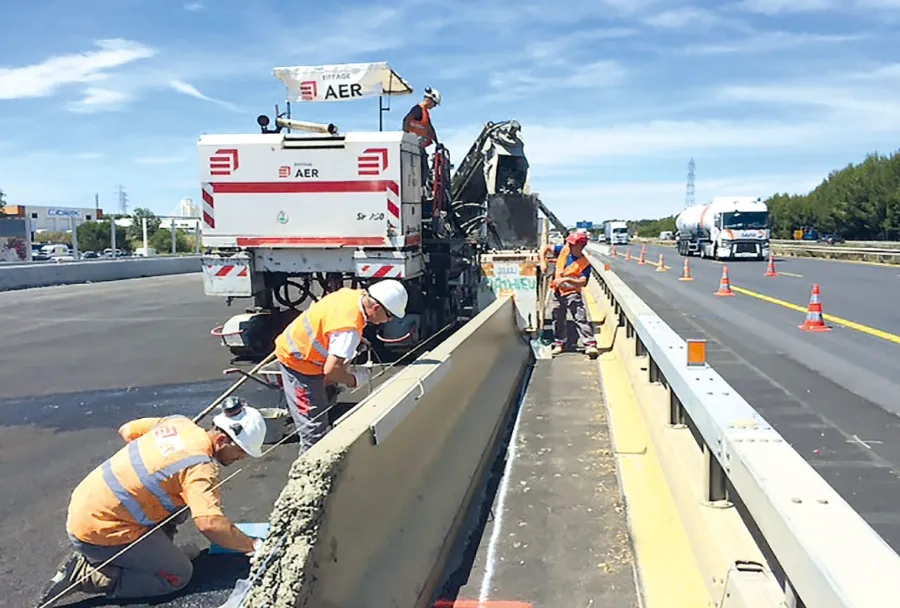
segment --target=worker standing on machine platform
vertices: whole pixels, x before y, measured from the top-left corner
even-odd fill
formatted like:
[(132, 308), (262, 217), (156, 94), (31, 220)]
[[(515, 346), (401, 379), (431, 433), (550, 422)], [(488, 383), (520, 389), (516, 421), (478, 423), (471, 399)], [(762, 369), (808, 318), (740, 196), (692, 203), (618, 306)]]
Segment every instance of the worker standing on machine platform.
[(187, 506), (199, 531), (212, 542), (231, 550), (251, 555), (257, 552), (263, 541), (246, 536), (223, 513), (220, 501), (218, 465), (228, 466), (249, 456), (260, 458), (267, 425), (260, 412), (232, 396), (223, 404), (223, 412), (213, 417), (212, 428), (207, 431), (185, 416), (137, 419), (122, 426), (118, 431), (128, 444), (89, 474), (73, 491), (69, 507), (66, 528), (75, 552), (60, 568), (44, 590), (39, 606), (49, 607), (73, 593), (102, 594), (113, 599), (146, 598), (168, 594), (186, 587), (193, 574), (192, 558), (199, 554), (195, 547), (178, 547), (173, 542), (177, 526), (188, 519), (187, 509), (161, 526), (157, 525)]
[(592, 324), (588, 319), (582, 291), (590, 279), (592, 268), (583, 251), (588, 242), (587, 233), (575, 232), (567, 236), (565, 245), (545, 245), (541, 251), (542, 268), (546, 270), (546, 258), (556, 258), (556, 269), (554, 279), (549, 283), (555, 297), (554, 318), (554, 329), (555, 339), (552, 351), (553, 356), (563, 352), (567, 334), (567, 313), (571, 313), (574, 320), (580, 337), (585, 347), (585, 353), (592, 358), (599, 356)]
[(412, 107), (403, 120), (403, 131), (414, 134), (418, 136), (421, 149), (422, 169), (422, 185), (427, 187), (430, 182), (430, 168), (428, 162), (428, 154), (426, 150), (430, 145), (439, 143), (430, 116), (430, 110), (441, 104), (441, 96), (439, 91), (426, 86), (423, 101)]
[(349, 366), (355, 357), (367, 324), (384, 324), (395, 318), (404, 317), (408, 300), (407, 291), (401, 282), (389, 278), (373, 284), (366, 290), (343, 288), (329, 294), (313, 304), (290, 324), (276, 340), (275, 353), (281, 368), (285, 395), (300, 438), (302, 454), (326, 434), (328, 427), (326, 412), (328, 405), (326, 386), (339, 383), (354, 388), (368, 382), (370, 377), (366, 367), (350, 371)]

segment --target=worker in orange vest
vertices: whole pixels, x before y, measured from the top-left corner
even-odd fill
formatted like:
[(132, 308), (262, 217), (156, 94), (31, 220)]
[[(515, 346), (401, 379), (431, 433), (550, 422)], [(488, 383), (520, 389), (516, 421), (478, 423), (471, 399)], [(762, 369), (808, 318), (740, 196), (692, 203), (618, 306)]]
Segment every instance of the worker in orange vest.
[(439, 91), (426, 86), (423, 101), (412, 107), (403, 120), (403, 131), (417, 135), (419, 139), (422, 168), (422, 183), (424, 187), (430, 183), (431, 175), (428, 159), (428, 154), (426, 150), (432, 143), (437, 144), (438, 139), (430, 118), (430, 110), (441, 104), (441, 96)]
[(229, 397), (208, 431), (184, 416), (137, 419), (122, 426), (118, 432), (128, 444), (90, 473), (72, 492), (65, 528), (75, 551), (61, 566), (44, 590), (39, 606), (51, 606), (75, 592), (104, 595), (116, 599), (160, 596), (182, 589), (191, 579), (193, 572), (192, 558), (200, 553), (194, 546), (178, 547), (173, 542), (177, 525), (187, 520), (189, 511), (198, 529), (213, 543), (251, 556), (262, 546), (262, 540), (245, 536), (222, 512), (217, 465), (228, 466), (249, 456), (260, 458), (266, 430), (265, 421), (260, 412), (234, 397)]
[(582, 291), (591, 277), (591, 265), (582, 252), (589, 240), (585, 232), (574, 232), (567, 236), (565, 245), (545, 245), (541, 251), (542, 269), (546, 271), (547, 258), (556, 258), (555, 276), (550, 283), (555, 298), (554, 317), (554, 329), (555, 339), (552, 351), (553, 355), (563, 353), (567, 332), (567, 313), (571, 313), (587, 355), (594, 359), (599, 353), (592, 325), (588, 319)]
[(408, 300), (407, 291), (401, 282), (387, 278), (373, 284), (366, 290), (343, 288), (327, 295), (313, 304), (290, 324), (277, 338), (275, 353), (281, 369), (284, 392), (301, 441), (301, 453), (306, 451), (326, 434), (328, 427), (326, 412), (328, 407), (326, 385), (343, 384), (351, 388), (361, 386), (370, 379), (367, 369), (361, 367), (351, 371), (350, 366), (363, 339), (363, 333), (367, 324), (384, 324), (395, 318), (404, 317)]

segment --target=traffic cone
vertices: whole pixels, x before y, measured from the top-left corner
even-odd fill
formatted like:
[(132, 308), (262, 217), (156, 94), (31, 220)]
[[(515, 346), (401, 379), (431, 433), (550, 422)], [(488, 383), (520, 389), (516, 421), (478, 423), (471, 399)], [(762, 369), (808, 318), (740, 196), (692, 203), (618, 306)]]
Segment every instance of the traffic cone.
[(663, 254), (660, 254), (659, 258), (659, 262), (656, 269), (656, 272), (664, 272), (668, 270), (664, 263), (664, 258)]
[(770, 256), (766, 272), (765, 271), (764, 277), (777, 277), (778, 275), (775, 269), (774, 255), (770, 253)]
[(689, 263), (689, 259), (685, 257), (683, 268), (683, 273), (679, 280), (682, 281), (692, 281), (694, 280), (691, 275)]
[(626, 249), (626, 261), (631, 261), (632, 259), (630, 249), (630, 247)]
[(615, 245), (612, 245), (611, 248), (611, 255), (612, 257), (616, 257), (617, 253), (616, 254), (616, 249)]
[(646, 265), (645, 255), (646, 251), (646, 246), (642, 246), (641, 249), (639, 258), (638, 265)]
[(831, 328), (824, 323), (822, 307), (821, 303), (819, 299), (820, 291), (818, 283), (813, 285), (806, 318), (803, 324), (799, 326), (799, 329), (810, 332), (824, 332), (831, 331)]
[(720, 296), (733, 296), (735, 295), (731, 288), (729, 279), (728, 274), (728, 269), (727, 265), (724, 265), (722, 275), (720, 281), (720, 285), (718, 291), (713, 295)]

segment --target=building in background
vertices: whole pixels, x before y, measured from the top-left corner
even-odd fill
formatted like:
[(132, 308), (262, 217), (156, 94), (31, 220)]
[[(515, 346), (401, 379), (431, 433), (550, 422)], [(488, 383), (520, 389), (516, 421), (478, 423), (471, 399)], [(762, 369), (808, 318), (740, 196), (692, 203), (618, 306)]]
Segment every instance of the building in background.
[(103, 218), (103, 209), (71, 207), (48, 207), (28, 205), (7, 205), (2, 212), (9, 216), (20, 218), (27, 218), (30, 222), (32, 233), (45, 231), (56, 232), (66, 232), (71, 230), (73, 225), (77, 226), (88, 221), (95, 221)]

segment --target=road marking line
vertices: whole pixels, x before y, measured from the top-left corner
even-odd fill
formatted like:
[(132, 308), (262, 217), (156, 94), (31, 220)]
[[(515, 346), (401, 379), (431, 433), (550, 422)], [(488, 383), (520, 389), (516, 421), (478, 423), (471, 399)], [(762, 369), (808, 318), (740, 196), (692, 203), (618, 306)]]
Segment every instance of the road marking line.
[(507, 459), (498, 491), (499, 498), (495, 512), (493, 526), (490, 536), (478, 601), (483, 604), (487, 601), (491, 591), (491, 583), (495, 567), (497, 546), (500, 537), (506, 506), (506, 501), (509, 491), (509, 481), (513, 466), (517, 458), (517, 442), (520, 424), (524, 408), (524, 402), (519, 404), (507, 451)]
[(855, 433), (851, 439), (846, 440), (847, 443), (856, 443), (861, 445), (866, 448), (871, 450), (871, 446), (868, 444), (882, 444), (883, 442), (875, 440), (863, 440), (859, 438)]
[[(639, 585), (643, 592), (644, 606), (708, 606), (709, 596), (684, 524), (661, 466), (658, 453), (653, 445), (629, 375), (616, 351), (604, 352), (597, 360), (601, 375), (603, 398), (607, 412), (609, 429), (617, 464), (618, 481), (625, 503)], [(584, 290), (584, 299), (591, 318), (597, 318), (601, 315), (597, 300), (590, 291)]]
[[(876, 337), (895, 343), (900, 344), (900, 335), (894, 334), (835, 316), (824, 312), (823, 316), (824, 320)], [(808, 306), (801, 306), (743, 288), (731, 285), (733, 291), (793, 310), (805, 313), (808, 311)]]
[(782, 275), (799, 278), (803, 278), (803, 276), (804, 275), (787, 272), (781, 271), (777, 271), (778, 275)]

